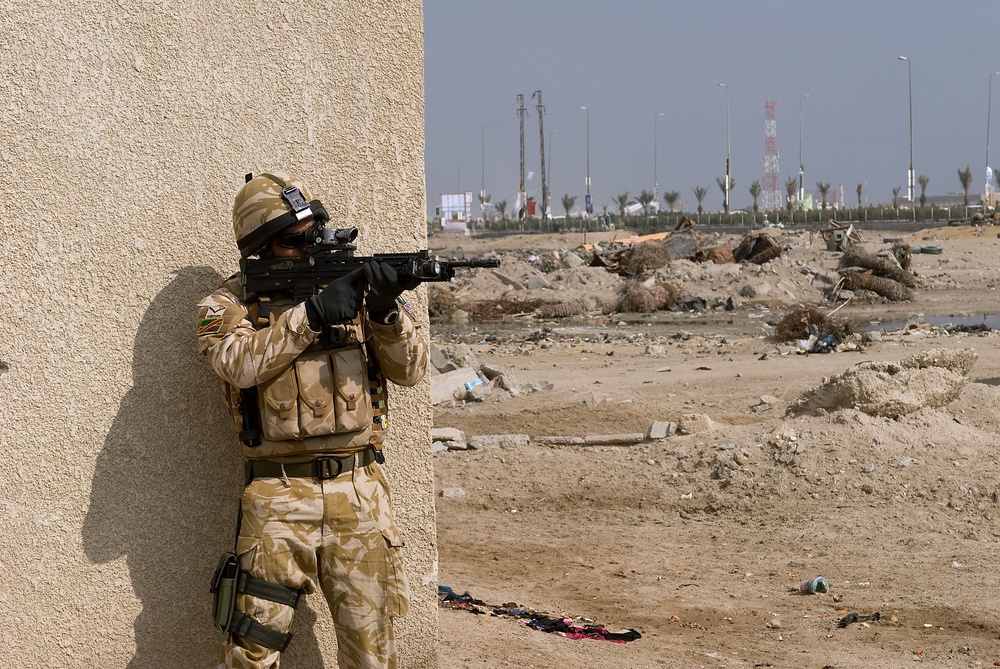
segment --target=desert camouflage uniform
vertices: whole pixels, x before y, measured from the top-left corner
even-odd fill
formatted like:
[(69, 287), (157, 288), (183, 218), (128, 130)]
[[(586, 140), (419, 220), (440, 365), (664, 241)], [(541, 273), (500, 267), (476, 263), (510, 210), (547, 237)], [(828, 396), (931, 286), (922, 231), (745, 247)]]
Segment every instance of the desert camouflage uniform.
[[(245, 304), (240, 298), (239, 278), (234, 276), (199, 304), (199, 350), (223, 380), (238, 431), (244, 426), (239, 409), (240, 388), (258, 387), (264, 435), (260, 446), (242, 446), (248, 458), (294, 463), (326, 456), (342, 456), (382, 446), (385, 394), (378, 376), (371, 376), (370, 359), (373, 355), (384, 377), (399, 385), (415, 385), (424, 375), (429, 347), (405, 307), (394, 325), (378, 325), (359, 318), (353, 325), (337, 326), (332, 345), (309, 327), (305, 305), (275, 298), (264, 321), (257, 303)], [(388, 486), (378, 462), (359, 463), (334, 478), (286, 477), (252, 479), (244, 491), (237, 549), (242, 568), (255, 577), (309, 593), (319, 587), (327, 599), (337, 631), (339, 666), (346, 668), (396, 667), (396, 656), (392, 618), (406, 614), (410, 595), (399, 552), (404, 544), (393, 520)], [(278, 666), (279, 653), (239, 636), (228, 635), (219, 667), (260, 669)], [(243, 593), (237, 598), (237, 610), (282, 633), (290, 630), (293, 608)], [(383, 406), (373, 412), (370, 396)]]

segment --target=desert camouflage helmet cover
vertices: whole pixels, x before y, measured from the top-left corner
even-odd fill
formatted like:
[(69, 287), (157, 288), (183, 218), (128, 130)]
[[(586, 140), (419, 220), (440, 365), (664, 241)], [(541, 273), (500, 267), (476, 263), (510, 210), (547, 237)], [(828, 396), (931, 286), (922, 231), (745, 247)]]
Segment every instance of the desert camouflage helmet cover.
[[(289, 225), (310, 216), (323, 220), (327, 219), (326, 213), (319, 201), (315, 200), (309, 187), (294, 175), (286, 172), (273, 171), (268, 173), (261, 173), (248, 179), (235, 198), (233, 209), (233, 225), (235, 237), (242, 256), (248, 257), (261, 251), (283, 229)], [(301, 194), (301, 198), (296, 198), (294, 188)]]

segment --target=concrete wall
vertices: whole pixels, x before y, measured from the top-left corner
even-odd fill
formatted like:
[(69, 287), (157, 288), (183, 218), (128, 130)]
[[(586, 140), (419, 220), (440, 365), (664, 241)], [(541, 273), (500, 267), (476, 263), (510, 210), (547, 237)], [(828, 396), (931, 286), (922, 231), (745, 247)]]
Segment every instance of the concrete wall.
[[(4, 665), (15, 667), (213, 667), (221, 638), (211, 625), (209, 581), (220, 553), (232, 545), (242, 464), (217, 380), (195, 348), (194, 304), (238, 266), (231, 228), (231, 204), (246, 172), (281, 168), (301, 175), (322, 200), (335, 221), (362, 229), (361, 253), (424, 249), (422, 6), (418, 0), (294, 0), (271, 2), (224, 0), (42, 0), (28, 8), (7, 6), (0, 24), (4, 47), (0, 52), (0, 251), (0, 583), (0, 627), (5, 633)], [(388, 467), (401, 523), (408, 540), (408, 567), (415, 599), (411, 614), (398, 625), (404, 667), (434, 666), (436, 632), (436, 552), (429, 438), (428, 386), (394, 393)], [(286, 666), (335, 666), (334, 635), (325, 602), (317, 594), (297, 616)]]

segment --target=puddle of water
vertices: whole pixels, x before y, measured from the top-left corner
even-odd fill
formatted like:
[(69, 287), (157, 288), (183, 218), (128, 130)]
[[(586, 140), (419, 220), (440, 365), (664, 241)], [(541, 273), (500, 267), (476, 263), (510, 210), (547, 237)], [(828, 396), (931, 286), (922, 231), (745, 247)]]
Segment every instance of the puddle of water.
[(905, 328), (907, 324), (920, 323), (941, 327), (950, 326), (957, 328), (976, 328), (984, 326), (992, 330), (1000, 329), (1000, 314), (984, 314), (975, 316), (963, 317), (923, 317), (908, 321), (890, 322), (870, 321), (869, 325), (871, 330), (895, 331)]

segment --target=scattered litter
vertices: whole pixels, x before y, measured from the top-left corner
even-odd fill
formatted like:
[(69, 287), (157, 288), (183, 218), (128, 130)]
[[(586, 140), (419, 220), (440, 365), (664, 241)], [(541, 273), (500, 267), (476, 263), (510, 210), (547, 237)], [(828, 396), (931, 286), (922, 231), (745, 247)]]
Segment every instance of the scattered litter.
[(801, 582), (800, 587), (800, 592), (811, 594), (825, 594), (829, 592), (829, 583), (824, 577), (818, 577), (813, 579), (808, 579)]
[(880, 620), (880, 612), (875, 612), (869, 615), (863, 615), (856, 613), (849, 613), (839, 620), (837, 624), (839, 628), (845, 628), (854, 623), (859, 623)]
[(583, 617), (554, 616), (527, 608), (511, 602), (496, 606), (474, 598), (467, 592), (461, 596), (448, 586), (438, 585), (439, 606), (446, 608), (464, 610), (477, 615), (486, 615), (521, 620), (530, 628), (548, 633), (575, 639), (592, 639), (609, 641), (615, 643), (624, 643), (642, 638), (640, 632), (632, 628), (616, 631), (608, 630), (605, 626), (596, 624), (592, 619)]

